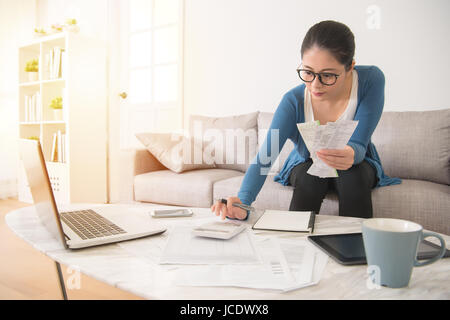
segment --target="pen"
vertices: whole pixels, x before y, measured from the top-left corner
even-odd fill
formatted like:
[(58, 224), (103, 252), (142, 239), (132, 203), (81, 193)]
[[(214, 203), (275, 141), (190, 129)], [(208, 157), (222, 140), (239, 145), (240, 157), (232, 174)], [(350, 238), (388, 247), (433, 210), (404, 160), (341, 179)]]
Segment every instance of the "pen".
[[(233, 203), (232, 206), (241, 208), (242, 209), (252, 212), (256, 210), (255, 208), (244, 204), (238, 203)], [(219, 201), (224, 204), (227, 204), (227, 200), (222, 198), (223, 199), (217, 199), (217, 201)]]
[(314, 231), (315, 222), (316, 214), (313, 210), (311, 214), (312, 215), (311, 220), (311, 225), (312, 223), (311, 230), (311, 235)]

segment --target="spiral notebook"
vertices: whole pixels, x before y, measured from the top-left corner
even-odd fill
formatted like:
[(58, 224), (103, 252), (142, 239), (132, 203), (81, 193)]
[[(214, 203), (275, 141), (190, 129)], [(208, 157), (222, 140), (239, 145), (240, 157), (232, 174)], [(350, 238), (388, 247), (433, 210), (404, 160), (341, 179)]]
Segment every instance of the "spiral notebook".
[(288, 231), (297, 232), (303, 232), (312, 233), (314, 230), (315, 217), (315, 213), (311, 211), (290, 211), (270, 210), (266, 210), (263, 214), (256, 222), (253, 226), (253, 229), (258, 230)]

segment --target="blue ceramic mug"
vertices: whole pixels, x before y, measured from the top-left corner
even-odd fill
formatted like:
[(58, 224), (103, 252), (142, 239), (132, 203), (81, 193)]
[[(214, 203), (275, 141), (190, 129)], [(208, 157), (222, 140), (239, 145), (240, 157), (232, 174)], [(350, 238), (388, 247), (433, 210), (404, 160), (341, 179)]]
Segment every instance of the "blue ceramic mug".
[[(404, 220), (384, 218), (375, 218), (365, 220), (362, 225), (362, 231), (365, 251), (368, 265), (373, 270), (378, 271), (370, 275), (373, 283), (393, 288), (399, 288), (408, 286), (410, 279), (413, 267), (418, 267), (428, 265), (442, 258), (445, 253), (446, 247), (445, 241), (439, 234), (432, 232), (424, 232), (422, 226), (416, 223)], [(437, 237), (440, 241), (441, 247), (439, 253), (433, 258), (420, 262), (417, 259), (417, 253), (419, 245), (426, 237)]]

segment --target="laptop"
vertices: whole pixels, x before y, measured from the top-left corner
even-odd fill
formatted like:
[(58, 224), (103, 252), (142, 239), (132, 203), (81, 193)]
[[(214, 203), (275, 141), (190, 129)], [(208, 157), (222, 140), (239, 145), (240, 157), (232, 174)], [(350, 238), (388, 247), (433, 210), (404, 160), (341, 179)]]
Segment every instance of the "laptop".
[(125, 210), (116, 206), (100, 206), (81, 210), (66, 212), (59, 212), (55, 200), (48, 174), (40, 142), (35, 140), (25, 139), (20, 139), (19, 146), (21, 156), (31, 191), (37, 214), (41, 222), (56, 239), (60, 239), (66, 249), (78, 249), (139, 238), (163, 233), (167, 229), (151, 226), (149, 221), (132, 215), (128, 215)]

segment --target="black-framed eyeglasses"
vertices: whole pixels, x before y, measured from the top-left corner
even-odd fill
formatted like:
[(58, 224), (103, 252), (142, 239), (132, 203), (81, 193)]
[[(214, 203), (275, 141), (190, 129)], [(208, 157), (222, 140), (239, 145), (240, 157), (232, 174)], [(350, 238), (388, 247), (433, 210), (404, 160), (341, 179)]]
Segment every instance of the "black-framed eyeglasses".
[(322, 84), (328, 86), (334, 85), (336, 83), (337, 79), (340, 75), (337, 74), (324, 72), (320, 73), (316, 73), (310, 70), (306, 69), (297, 69), (298, 76), (299, 76), (302, 81), (307, 82), (313, 82), (317, 76)]

